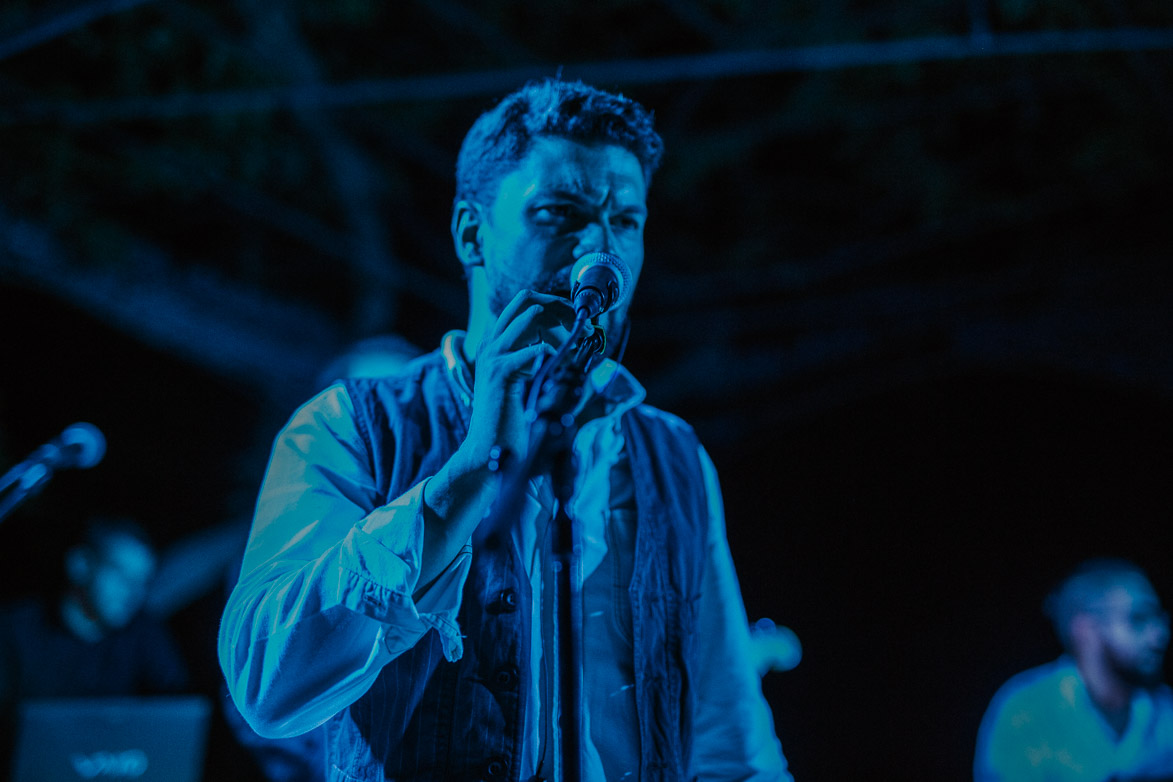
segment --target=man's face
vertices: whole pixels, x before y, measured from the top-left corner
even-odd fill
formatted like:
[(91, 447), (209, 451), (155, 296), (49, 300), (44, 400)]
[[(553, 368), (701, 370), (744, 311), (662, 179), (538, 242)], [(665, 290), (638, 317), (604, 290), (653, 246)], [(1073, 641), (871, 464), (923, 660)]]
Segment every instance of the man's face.
[[(607, 144), (584, 144), (559, 137), (538, 137), (518, 167), (502, 179), (492, 204), (482, 209), (481, 248), (492, 313), (498, 315), (519, 290), (526, 289), (570, 298), (570, 272), (577, 259), (588, 253), (604, 251), (618, 255), (631, 269), (634, 284), (642, 270), (647, 187), (638, 159), (625, 148)], [(604, 315), (601, 323), (610, 335), (626, 317), (626, 305)]]
[(82, 585), (83, 597), (92, 616), (107, 629), (116, 629), (126, 626), (142, 608), (156, 565), (155, 556), (149, 548), (134, 538), (126, 535), (115, 535), (92, 553), (88, 581)]
[(1153, 686), (1161, 681), (1164, 655), (1169, 641), (1169, 619), (1151, 586), (1142, 580), (1118, 585), (1109, 590), (1095, 606), (1094, 612), (1108, 662), (1119, 676), (1130, 683), (1142, 686)]

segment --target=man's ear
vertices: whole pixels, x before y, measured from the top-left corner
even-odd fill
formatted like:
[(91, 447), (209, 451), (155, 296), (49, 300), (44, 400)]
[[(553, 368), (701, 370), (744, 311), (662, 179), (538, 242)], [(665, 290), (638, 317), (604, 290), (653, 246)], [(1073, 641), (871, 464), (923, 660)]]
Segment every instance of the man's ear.
[(483, 265), (483, 260), (480, 228), (482, 221), (482, 217), (479, 205), (461, 199), (454, 206), (451, 224), (451, 231), (458, 259), (466, 269), (470, 267)]

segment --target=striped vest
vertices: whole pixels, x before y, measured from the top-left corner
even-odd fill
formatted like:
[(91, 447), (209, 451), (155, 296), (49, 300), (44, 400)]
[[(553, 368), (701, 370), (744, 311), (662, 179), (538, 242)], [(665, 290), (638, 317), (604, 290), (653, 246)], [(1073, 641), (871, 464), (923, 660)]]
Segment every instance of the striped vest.
[[(452, 664), (445, 659), (435, 630), (385, 667), (369, 691), (326, 724), (327, 778), (333, 782), (431, 782), (518, 781), (529, 671), (529, 579), (512, 546), (475, 547), (458, 619), (465, 643), (463, 657)], [(707, 506), (695, 435), (681, 420), (642, 405), (622, 416), (623, 435), (635, 484), (637, 523), (631, 598), (642, 781), (683, 780), (690, 749), (694, 631), (705, 557)], [(433, 353), (414, 362), (404, 374), (393, 378), (348, 380), (347, 389), (355, 405), (358, 429), (373, 456), (370, 467), (381, 495), (390, 501), (440, 469), (467, 434), (469, 410), (456, 398), (440, 353)]]

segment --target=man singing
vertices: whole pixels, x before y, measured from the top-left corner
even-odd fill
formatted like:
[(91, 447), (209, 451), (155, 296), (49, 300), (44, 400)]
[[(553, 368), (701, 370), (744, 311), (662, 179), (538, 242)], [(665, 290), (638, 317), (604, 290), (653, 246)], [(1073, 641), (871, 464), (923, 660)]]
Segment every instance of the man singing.
[[(550, 707), (556, 672), (549, 633), (552, 595), (544, 573), (556, 503), (548, 476), (530, 480), (515, 518), (505, 519), (505, 545), (484, 544), (502, 484), (491, 467), (494, 446), (524, 456), (530, 441), (523, 397), (536, 365), (563, 344), (574, 321), (569, 271), (586, 254), (606, 251), (624, 260), (636, 282), (643, 266), (647, 191), (663, 150), (649, 113), (634, 101), (578, 83), (550, 79), (518, 89), (475, 121), (459, 152), (451, 235), (468, 280), (470, 310), (467, 331), (446, 334), (441, 347), (390, 378), (349, 380), (333, 385), (297, 411), (275, 442), (238, 583), (226, 607), (218, 644), (221, 665), (238, 708), (260, 734), (290, 736), (326, 723), (326, 769), (330, 780), (540, 780), (552, 776), (557, 718)], [(790, 780), (753, 662), (746, 617), (729, 551), (715, 469), (688, 425), (643, 403), (644, 390), (622, 365), (608, 359), (590, 371), (576, 424), (574, 492), (565, 508), (582, 541), (582, 775), (584, 780)], [(598, 323), (615, 347), (626, 328), (627, 302), (601, 315)]]

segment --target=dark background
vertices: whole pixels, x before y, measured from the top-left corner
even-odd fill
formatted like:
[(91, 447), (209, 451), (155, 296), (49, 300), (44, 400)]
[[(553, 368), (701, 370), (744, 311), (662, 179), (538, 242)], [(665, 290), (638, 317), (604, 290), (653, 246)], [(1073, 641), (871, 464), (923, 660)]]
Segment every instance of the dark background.
[[(1140, 561), (1168, 600), (1173, 406), (1170, 175), (1173, 171), (1173, 10), (1163, 1), (1057, 0), (772, 3), (749, 0), (430, 2), (123, 2), (5, 3), (0, 12), (0, 351), (0, 469), (7, 469), (73, 421), (92, 421), (107, 435), (108, 455), (94, 470), (63, 472), (0, 527), (6, 594), (44, 584), (65, 527), (92, 512), (133, 513), (166, 545), (249, 514), (271, 439), (331, 357), (366, 335), (396, 333), (427, 350), (465, 320), (464, 289), (447, 233), (455, 151), (474, 116), (525, 79), (557, 73), (623, 91), (654, 109), (669, 152), (652, 188), (647, 257), (627, 362), (659, 405), (693, 422), (721, 471), (732, 545), (750, 618), (767, 616), (795, 630), (805, 646), (801, 665), (763, 680), (789, 761), (799, 780), (966, 778), (978, 720), (995, 688), (1008, 677), (1059, 652), (1037, 608), (1049, 585), (1083, 556), (1117, 553)], [(217, 690), (214, 635), (222, 593), (215, 589), (171, 618), (203, 690)], [(208, 778), (248, 778), (249, 768), (217, 725)]]

